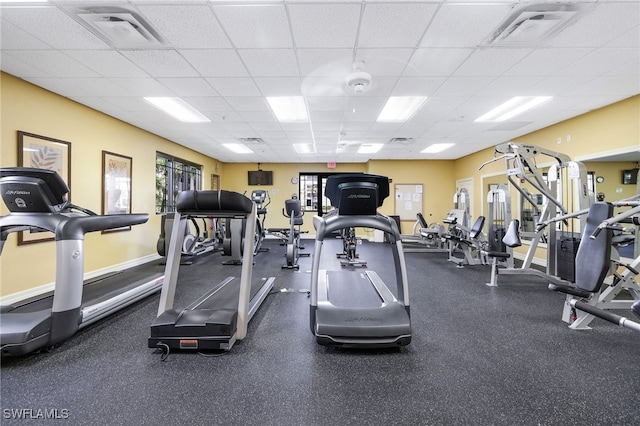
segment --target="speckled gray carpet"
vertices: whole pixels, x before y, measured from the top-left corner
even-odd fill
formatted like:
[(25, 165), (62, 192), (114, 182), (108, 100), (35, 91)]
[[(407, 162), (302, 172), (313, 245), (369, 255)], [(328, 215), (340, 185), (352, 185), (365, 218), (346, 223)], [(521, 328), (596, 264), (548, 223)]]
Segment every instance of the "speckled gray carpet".
[[(640, 335), (596, 319), (592, 331), (572, 332), (561, 319), (563, 296), (547, 290), (545, 281), (535, 277), (501, 276), (499, 288), (486, 287), (490, 268), (481, 266), (458, 269), (441, 254), (407, 253), (414, 341), (405, 348), (386, 351), (343, 350), (318, 346), (309, 329), (307, 289), (309, 285), (311, 258), (300, 258), (301, 271), (281, 270), (285, 248), (269, 240), (270, 252), (257, 254), (253, 277), (276, 276), (275, 290), (292, 290), (270, 294), (250, 324), (248, 337), (223, 356), (209, 357), (191, 353), (170, 355), (164, 363), (157, 352), (147, 348), (148, 329), (157, 311), (157, 294), (85, 329), (54, 350), (17, 359), (3, 359), (1, 371), (1, 424), (147, 425), (619, 425), (640, 425)], [(220, 265), (223, 258), (216, 253), (190, 266), (183, 266), (175, 304), (183, 307), (227, 275), (238, 275), (241, 267)], [(387, 243), (365, 243), (357, 248), (372, 270), (376, 271), (386, 280), (393, 276)], [(334, 253), (341, 249), (341, 241), (329, 241), (323, 252), (323, 268), (341, 269)], [(56, 415), (62, 419), (46, 420)]]

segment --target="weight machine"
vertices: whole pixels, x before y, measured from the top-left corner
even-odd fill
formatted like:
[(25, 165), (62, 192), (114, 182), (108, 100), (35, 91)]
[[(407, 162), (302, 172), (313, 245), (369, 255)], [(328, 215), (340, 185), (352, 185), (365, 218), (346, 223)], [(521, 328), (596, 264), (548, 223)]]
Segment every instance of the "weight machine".
[(421, 212), (417, 213), (412, 235), (402, 235), (402, 241), (405, 253), (414, 252), (448, 252), (446, 241), (444, 237), (446, 230), (442, 224), (436, 223), (428, 224)]
[[(608, 312), (612, 310), (627, 311), (631, 309), (640, 314), (640, 284), (635, 280), (640, 273), (640, 255), (628, 263), (621, 261), (615, 250), (611, 250), (613, 232), (621, 230), (621, 223), (640, 224), (640, 201), (636, 197), (612, 203), (596, 203), (590, 208), (556, 218), (539, 225), (546, 226), (556, 221), (569, 219), (579, 216), (586, 216), (586, 226), (581, 243), (576, 261), (576, 287), (564, 285), (549, 284), (549, 289), (567, 294), (563, 310), (562, 320), (570, 324), (570, 328), (576, 330), (586, 330), (595, 316), (610, 321), (617, 316)], [(629, 209), (618, 214), (613, 214), (614, 207), (629, 207)], [(627, 328), (626, 319), (619, 317), (620, 321), (613, 321)], [(620, 299), (618, 296), (625, 293), (632, 296)], [(636, 331), (640, 331), (640, 324), (637, 324)]]
[[(508, 181), (532, 207), (532, 215), (541, 221), (545, 221), (560, 215), (567, 214), (568, 208), (573, 211), (583, 209), (589, 205), (589, 199), (585, 166), (579, 162), (571, 161), (567, 155), (531, 145), (519, 144), (510, 142), (496, 146), (495, 153), (500, 155), (482, 164), (479, 169), (490, 163), (504, 159), (506, 163), (506, 173)], [(498, 274), (524, 274), (540, 276), (557, 284), (566, 284), (573, 281), (575, 255), (579, 240), (579, 233), (574, 233), (574, 228), (583, 229), (585, 218), (559, 222), (559, 229), (555, 225), (546, 230), (538, 229), (534, 232), (519, 232), (517, 240), (521, 237), (530, 239), (530, 245), (520, 268), (515, 268), (512, 263), (499, 270), (505, 259), (509, 262), (513, 262), (513, 246), (505, 244), (504, 250), (505, 256), (499, 261), (497, 256), (493, 256), (491, 280), (487, 285), (496, 287)], [(547, 242), (546, 272), (531, 267), (539, 243)], [(549, 168), (546, 180), (536, 163), (540, 155), (555, 161)], [(541, 209), (538, 195), (532, 193), (522, 185), (527, 183), (542, 196)], [(563, 227), (571, 227), (571, 231), (566, 233)]]
[[(447, 244), (447, 250), (449, 254), (448, 260), (454, 263), (461, 269), (465, 265), (481, 265), (487, 263), (485, 254), (482, 249), (485, 242), (485, 236), (482, 231), (485, 221), (485, 216), (479, 216), (474, 223), (470, 226), (471, 221), (470, 210), (470, 198), (465, 188), (463, 188), (454, 193), (454, 208), (442, 222), (449, 225), (448, 230), (443, 236)], [(462, 253), (462, 257), (456, 256), (456, 253)]]

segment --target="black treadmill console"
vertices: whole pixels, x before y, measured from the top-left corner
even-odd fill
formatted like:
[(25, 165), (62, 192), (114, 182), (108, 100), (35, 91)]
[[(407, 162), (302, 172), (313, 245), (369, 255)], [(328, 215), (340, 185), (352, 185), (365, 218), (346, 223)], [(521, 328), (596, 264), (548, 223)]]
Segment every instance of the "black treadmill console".
[(3, 200), (10, 212), (15, 213), (54, 213), (62, 211), (67, 203), (66, 195), (70, 190), (59, 174), (51, 170), (21, 167), (10, 167), (8, 168), (0, 168), (0, 188)]
[(389, 187), (388, 178), (384, 176), (354, 173), (354, 174), (335, 175), (328, 177), (325, 189), (325, 195), (331, 202), (332, 206), (337, 207), (339, 215), (376, 215), (377, 208), (382, 206), (384, 199), (388, 197), (389, 193)]

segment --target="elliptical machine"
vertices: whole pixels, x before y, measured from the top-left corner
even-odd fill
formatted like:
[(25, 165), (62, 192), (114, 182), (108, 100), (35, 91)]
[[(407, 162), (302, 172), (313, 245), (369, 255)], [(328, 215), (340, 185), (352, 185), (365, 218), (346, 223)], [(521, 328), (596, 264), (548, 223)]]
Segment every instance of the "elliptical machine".
[(267, 212), (268, 212), (267, 207), (271, 201), (268, 191), (264, 190), (253, 190), (251, 194), (251, 199), (256, 205), (257, 209), (257, 213), (255, 237), (255, 244), (254, 253), (269, 251), (270, 249), (262, 246), (262, 244), (266, 235), (266, 230), (264, 226)]
[[(244, 238), (246, 226), (246, 218), (232, 218), (224, 218), (223, 256), (230, 256), (230, 259), (223, 262), (224, 265), (241, 265), (243, 261), (243, 257), (245, 244)], [(251, 195), (251, 199), (256, 205), (257, 212), (254, 239), (254, 245), (253, 256), (262, 251), (267, 251), (270, 249), (261, 247), (263, 241), (266, 234), (264, 227), (264, 222), (267, 211), (266, 207), (270, 202), (270, 198), (266, 190), (254, 190)]]
[[(207, 218), (202, 218), (204, 227), (202, 232), (195, 218), (190, 218), (191, 227), (187, 226), (185, 229), (184, 239), (181, 252), (183, 257), (180, 264), (187, 265), (193, 263), (185, 258), (201, 255), (217, 249), (217, 240), (211, 236), (215, 235), (215, 223), (211, 218), (209, 223), (207, 223)], [(166, 259), (174, 220), (174, 213), (167, 213), (161, 216), (161, 229), (156, 248), (159, 255)], [(193, 231), (189, 228), (193, 227)]]
[(286, 255), (286, 263), (281, 267), (284, 269), (299, 269), (298, 261), (299, 257), (305, 257), (311, 255), (308, 253), (300, 253), (300, 250), (305, 248), (300, 243), (301, 226), (303, 223), (303, 217), (304, 213), (301, 208), (301, 204), (299, 198), (293, 198), (285, 201), (285, 206), (283, 209), (283, 215), (288, 218), (290, 222), (290, 226), (287, 232)]

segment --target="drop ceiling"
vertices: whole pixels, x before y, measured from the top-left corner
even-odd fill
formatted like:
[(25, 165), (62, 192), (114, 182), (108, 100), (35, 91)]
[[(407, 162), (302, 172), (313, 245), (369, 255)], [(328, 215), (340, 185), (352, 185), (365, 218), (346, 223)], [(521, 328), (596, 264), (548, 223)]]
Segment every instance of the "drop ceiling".
[[(1, 69), (5, 72), (155, 134), (225, 162), (363, 162), (372, 159), (455, 159), (640, 93), (640, 1), (549, 2), (511, 1), (307, 1), (209, 1), (205, 0), (53, 1), (0, 4)], [(495, 37), (509, 19), (532, 7), (572, 9), (568, 25), (544, 37), (510, 43)], [(127, 31), (118, 19), (130, 13), (153, 37), (153, 44), (117, 46), (90, 25), (91, 15), (101, 13), (114, 16), (101, 26)], [(473, 120), (514, 96), (554, 96), (538, 107), (502, 123), (478, 123)], [(389, 96), (427, 95), (426, 105), (405, 123), (376, 123), (376, 118)], [(174, 120), (142, 100), (150, 96), (180, 97), (209, 118), (209, 123), (184, 123)], [(301, 123), (281, 123), (275, 118), (264, 97), (304, 95), (311, 120)], [(365, 93), (355, 94), (345, 88), (346, 77), (353, 71), (352, 64), (362, 61), (373, 82)], [(226, 150), (225, 143), (245, 143), (254, 153), (245, 156)], [(433, 155), (419, 152), (435, 143), (454, 143), (453, 148)], [(360, 144), (384, 143), (383, 149), (373, 154), (357, 154)], [(296, 155), (292, 144), (314, 144), (316, 153)], [(519, 37), (543, 18), (528, 12), (534, 18), (517, 28)]]

